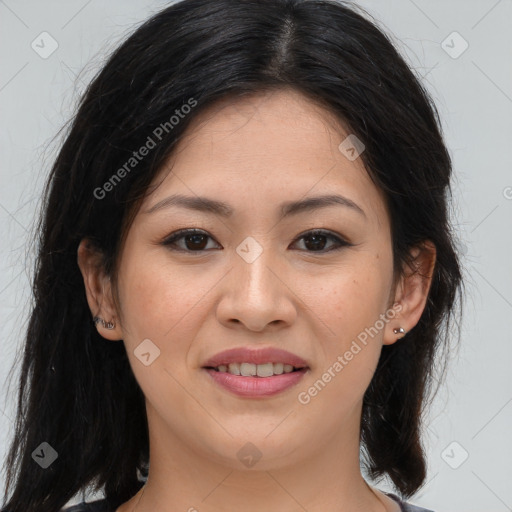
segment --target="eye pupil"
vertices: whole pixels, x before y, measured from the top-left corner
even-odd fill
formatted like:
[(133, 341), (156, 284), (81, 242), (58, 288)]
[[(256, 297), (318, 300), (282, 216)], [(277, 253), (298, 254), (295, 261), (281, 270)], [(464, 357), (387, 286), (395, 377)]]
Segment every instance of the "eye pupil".
[[(185, 236), (186, 241), (192, 239), (194, 240), (193, 245), (194, 243), (193, 249), (204, 249), (204, 248), (206, 244), (204, 243), (205, 241), (207, 237), (206, 235), (202, 234), (193, 234)], [(203, 243), (199, 242), (198, 243), (198, 238), (201, 238), (202, 236), (202, 241)], [(199, 243), (199, 246), (198, 246), (194, 244)], [(188, 245), (187, 243), (187, 247), (189, 248)]]
[[(163, 245), (169, 246), (172, 249), (180, 251), (202, 253), (208, 251), (207, 247), (209, 240), (213, 238), (209, 234), (192, 230), (180, 230), (167, 239), (163, 241)], [(320, 231), (315, 230), (305, 234), (294, 240), (294, 242), (301, 242), (306, 251), (312, 253), (312, 252), (325, 253), (353, 245), (344, 240), (328, 232)], [(326, 249), (326, 245), (329, 241), (334, 243), (334, 247)]]
[[(306, 243), (305, 241), (305, 246), (309, 249), (311, 248), (311, 244), (307, 244), (307, 240), (313, 240), (313, 249), (320, 250), (324, 249), (326, 237), (325, 235), (318, 234), (314, 234), (307, 237), (305, 237)], [(320, 241), (320, 246), (322, 247), (317, 246), (319, 241)]]

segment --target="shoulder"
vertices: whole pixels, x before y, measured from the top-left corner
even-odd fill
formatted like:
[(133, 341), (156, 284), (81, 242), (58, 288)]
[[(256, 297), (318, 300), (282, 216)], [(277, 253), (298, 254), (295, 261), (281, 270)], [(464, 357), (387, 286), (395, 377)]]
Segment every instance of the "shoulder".
[(105, 499), (99, 500), (87, 503), (85, 502), (62, 509), (61, 512), (115, 512), (115, 510), (108, 507), (107, 501)]
[(386, 492), (385, 494), (389, 497), (395, 501), (400, 505), (402, 512), (435, 512), (430, 509), (426, 509), (406, 502), (402, 501), (399, 497), (392, 493)]

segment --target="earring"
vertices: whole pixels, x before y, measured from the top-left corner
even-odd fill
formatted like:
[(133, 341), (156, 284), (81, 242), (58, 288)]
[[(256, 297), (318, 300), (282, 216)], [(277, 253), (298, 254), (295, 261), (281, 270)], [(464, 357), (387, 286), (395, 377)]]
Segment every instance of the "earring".
[(395, 334), (404, 334), (407, 332), (401, 327), (397, 328), (394, 328), (393, 331)]
[(110, 330), (114, 329), (115, 325), (115, 323), (114, 321), (106, 322), (101, 318), (96, 316), (93, 319), (94, 323), (97, 324), (100, 322), (104, 328)]

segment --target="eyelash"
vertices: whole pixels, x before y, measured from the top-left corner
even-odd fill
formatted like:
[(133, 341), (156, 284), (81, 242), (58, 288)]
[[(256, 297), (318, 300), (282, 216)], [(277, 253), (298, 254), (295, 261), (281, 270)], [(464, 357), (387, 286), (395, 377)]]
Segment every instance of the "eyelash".
[[(337, 242), (338, 246), (331, 249), (315, 251), (305, 251), (314, 254), (324, 254), (328, 252), (340, 250), (346, 247), (350, 247), (354, 245), (326, 230), (319, 229), (315, 229), (300, 235), (300, 236), (293, 240), (292, 244), (309, 237), (314, 236), (324, 236)], [(172, 234), (163, 241), (162, 245), (166, 246), (175, 251), (191, 253), (202, 253), (212, 249), (203, 249), (195, 251), (181, 248), (176, 248), (175, 242), (187, 236), (196, 235), (204, 235), (213, 240), (213, 238), (204, 231), (196, 229), (182, 229)]]

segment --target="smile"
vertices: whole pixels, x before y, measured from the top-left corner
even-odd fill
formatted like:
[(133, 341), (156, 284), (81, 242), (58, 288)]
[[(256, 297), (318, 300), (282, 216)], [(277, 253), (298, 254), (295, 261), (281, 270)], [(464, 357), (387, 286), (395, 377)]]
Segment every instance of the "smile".
[[(304, 376), (309, 368), (295, 368), (290, 365), (286, 365), (286, 372), (283, 363), (255, 365), (250, 363), (240, 363), (241, 371), (249, 375), (235, 374), (229, 372), (229, 367), (223, 365), (222, 370), (215, 368), (203, 368), (209, 375), (213, 381), (223, 389), (237, 396), (249, 398), (264, 398), (279, 394), (298, 384), (298, 383)], [(282, 373), (274, 373), (274, 367), (277, 367), (277, 371), (280, 371), (280, 366), (283, 366)], [(259, 373), (254, 374), (251, 372), (258, 372), (257, 367), (264, 367)], [(237, 363), (231, 363), (230, 366), (232, 365), (236, 368)], [(269, 366), (273, 366), (271, 375)], [(246, 372), (246, 364), (249, 368)]]
[(228, 365), (220, 365), (212, 369), (222, 373), (228, 373), (234, 375), (240, 375), (246, 377), (256, 376), (259, 377), (270, 377), (274, 375), (280, 375), (284, 373), (290, 373), (302, 369), (302, 367), (294, 367), (293, 365), (282, 363), (272, 363), (270, 362), (261, 364), (248, 363), (245, 362), (241, 363), (231, 363)]

